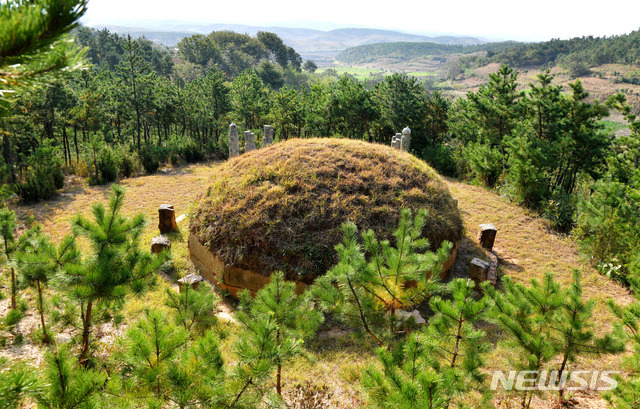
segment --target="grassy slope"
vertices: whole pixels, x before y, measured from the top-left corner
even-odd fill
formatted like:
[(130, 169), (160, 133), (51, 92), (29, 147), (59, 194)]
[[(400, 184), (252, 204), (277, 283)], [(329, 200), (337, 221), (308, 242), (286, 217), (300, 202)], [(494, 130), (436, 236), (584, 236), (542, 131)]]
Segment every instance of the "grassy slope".
[[(580, 259), (576, 243), (570, 239), (549, 232), (544, 222), (515, 205), (506, 203), (497, 195), (482, 188), (448, 180), (447, 184), (453, 196), (458, 198), (467, 231), (456, 267), (455, 275), (463, 275), (469, 260), (482, 253), (475, 244), (479, 223), (493, 222), (498, 230), (496, 249), (501, 259), (503, 272), (520, 281), (541, 278), (546, 271), (555, 272), (558, 282), (570, 283), (572, 270), (579, 267), (584, 273), (584, 295), (597, 298), (596, 319), (598, 327), (607, 328), (612, 318), (604, 305), (604, 300), (612, 297), (622, 304), (632, 300), (627, 290), (598, 274)], [(325, 333), (309, 346), (317, 359), (315, 365), (302, 359), (285, 370), (285, 389), (292, 400), (299, 390), (311, 391), (329, 407), (355, 407), (362, 403), (364, 398), (357, 385), (357, 374), (370, 363), (375, 361), (372, 354), (373, 346), (367, 344), (367, 340), (353, 340), (338, 331), (338, 335)], [(143, 212), (151, 220), (144, 239), (146, 244), (157, 232), (157, 208), (162, 203), (173, 203), (178, 214), (182, 214), (204, 187), (204, 182), (215, 168), (215, 164), (193, 165), (179, 171), (127, 180), (122, 183), (128, 190), (125, 213)], [(68, 218), (76, 212), (89, 213), (91, 204), (106, 197), (109, 188), (103, 187), (72, 187), (56, 200), (37, 205), (15, 207), (23, 219), (30, 211), (53, 237), (60, 237), (68, 232)], [(610, 358), (589, 358), (580, 362), (579, 367), (612, 370), (619, 369), (620, 357)], [(174, 256), (179, 266), (188, 267), (186, 248), (183, 238), (178, 235), (174, 238)], [(505, 350), (498, 347), (487, 361), (491, 369), (507, 369)], [(578, 395), (579, 407), (603, 407), (601, 401), (592, 396)], [(138, 311), (147, 303), (143, 300), (132, 301), (128, 311)], [(162, 295), (154, 293), (148, 295), (146, 301), (162, 300)], [(187, 233), (186, 221), (180, 224), (183, 233)], [(547, 407), (548, 402), (540, 402), (536, 407)], [(489, 328), (490, 336), (495, 339), (497, 335)]]

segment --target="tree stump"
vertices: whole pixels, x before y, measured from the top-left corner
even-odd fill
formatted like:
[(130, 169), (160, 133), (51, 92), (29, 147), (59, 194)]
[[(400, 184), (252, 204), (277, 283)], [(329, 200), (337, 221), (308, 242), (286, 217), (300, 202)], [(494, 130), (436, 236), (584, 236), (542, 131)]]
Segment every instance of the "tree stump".
[(152, 238), (151, 247), (151, 252), (157, 254), (161, 253), (164, 249), (170, 250), (171, 246), (170, 240), (166, 237), (161, 235), (162, 236), (157, 236)]
[(489, 223), (490, 224), (480, 224), (480, 235), (479, 242), (481, 246), (489, 251), (492, 251), (494, 244), (497, 232), (497, 230), (494, 225)]
[(160, 233), (163, 234), (177, 230), (177, 224), (175, 215), (175, 211), (173, 206), (169, 204), (162, 204), (159, 209), (159, 225), (158, 225)]

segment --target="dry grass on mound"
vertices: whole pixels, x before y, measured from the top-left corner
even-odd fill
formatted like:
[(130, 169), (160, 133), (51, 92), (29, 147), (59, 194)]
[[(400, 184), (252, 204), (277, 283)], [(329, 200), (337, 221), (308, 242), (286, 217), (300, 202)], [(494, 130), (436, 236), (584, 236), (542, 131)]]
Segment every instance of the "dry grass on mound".
[(361, 229), (370, 229), (388, 238), (397, 225), (401, 208), (428, 209), (428, 220), (423, 232), (435, 249), (445, 240), (457, 242), (462, 234), (462, 221), (456, 205), (438, 174), (424, 162), (407, 153), (382, 145), (343, 139), (299, 139), (281, 143), (237, 157), (218, 167), (203, 197), (192, 215), (190, 231), (225, 263), (267, 275), (276, 270), (284, 270), (289, 278), (310, 279), (327, 271), (336, 262), (334, 246), (342, 240), (341, 224), (350, 219)]

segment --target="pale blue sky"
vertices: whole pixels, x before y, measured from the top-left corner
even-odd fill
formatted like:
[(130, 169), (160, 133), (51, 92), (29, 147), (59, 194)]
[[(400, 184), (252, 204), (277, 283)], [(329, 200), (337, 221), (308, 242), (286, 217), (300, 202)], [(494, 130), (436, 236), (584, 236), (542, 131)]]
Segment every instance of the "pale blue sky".
[(627, 33), (640, 28), (640, 0), (584, 0), (580, 1), (548, 0), (521, 1), (515, 0), (439, 0), (367, 1), (335, 0), (307, 1), (295, 0), (241, 0), (235, 1), (179, 0), (90, 0), (87, 14), (84, 20), (87, 24), (111, 24), (139, 20), (179, 20), (206, 23), (227, 23), (266, 26), (277, 26), (325, 28), (362, 26), (407, 31), (452, 33), (482, 37), (523, 40), (543, 40), (588, 35), (601, 36)]

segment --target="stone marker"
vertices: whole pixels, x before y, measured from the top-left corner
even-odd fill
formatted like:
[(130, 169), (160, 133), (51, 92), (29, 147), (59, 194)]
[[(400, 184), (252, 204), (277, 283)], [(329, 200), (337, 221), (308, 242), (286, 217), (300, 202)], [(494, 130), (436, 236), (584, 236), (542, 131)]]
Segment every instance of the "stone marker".
[(159, 223), (158, 227), (161, 234), (171, 232), (177, 229), (177, 224), (175, 216), (175, 211), (173, 206), (169, 204), (162, 204), (159, 208)]
[(178, 280), (179, 290), (182, 294), (183, 290), (184, 292), (185, 286), (190, 286), (192, 289), (197, 290), (199, 283), (204, 280), (201, 276), (194, 274), (190, 274)]
[(254, 133), (249, 131), (245, 131), (244, 135), (245, 137), (245, 153), (256, 149), (255, 146), (255, 135)]
[(479, 283), (487, 280), (487, 276), (489, 265), (490, 264), (478, 258), (474, 258), (471, 262), (469, 268), (468, 275), (469, 279), (473, 280), (476, 284), (476, 289), (479, 289)]
[(239, 155), (239, 136), (236, 124), (232, 123), (229, 128), (229, 158), (235, 157)]
[(497, 277), (498, 257), (496, 253), (492, 251), (488, 252), (489, 264), (487, 276), (487, 280), (495, 287), (497, 284)]
[(151, 247), (151, 252), (157, 254), (161, 253), (164, 249), (170, 250), (171, 246), (170, 240), (166, 237), (161, 235), (162, 236), (157, 236), (152, 238)]
[(494, 225), (489, 223), (490, 224), (482, 224), (478, 227), (480, 227), (480, 233), (479, 242), (482, 247), (490, 251), (494, 249), (493, 248), (497, 232), (497, 230)]
[(264, 148), (269, 146), (273, 144), (273, 128), (269, 125), (264, 125), (264, 134), (262, 146)]
[(401, 138), (401, 150), (406, 151), (408, 152), (409, 150), (411, 138), (411, 131), (409, 127), (405, 127), (402, 131)]
[(402, 134), (400, 133), (396, 133), (392, 141), (392, 147), (397, 149), (401, 149)]

